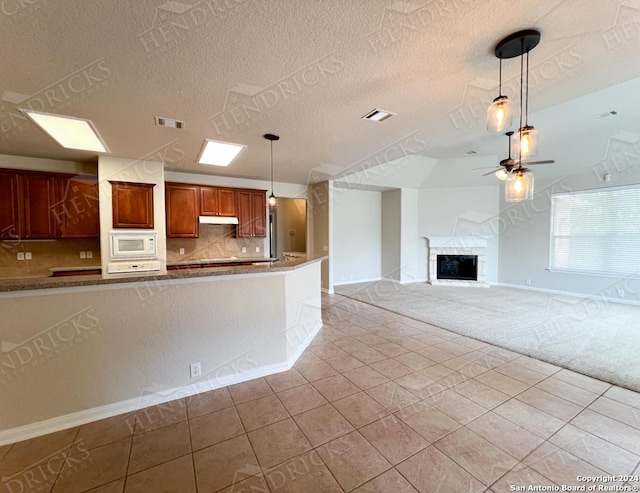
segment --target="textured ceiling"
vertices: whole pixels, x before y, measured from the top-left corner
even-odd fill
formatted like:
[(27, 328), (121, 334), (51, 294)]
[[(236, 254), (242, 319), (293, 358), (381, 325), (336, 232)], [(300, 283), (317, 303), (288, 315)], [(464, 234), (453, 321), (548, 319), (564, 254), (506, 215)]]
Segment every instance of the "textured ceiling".
[[(531, 53), (531, 121), (541, 133), (542, 157), (550, 157), (553, 142), (568, 141), (582, 133), (594, 132), (591, 114), (616, 109), (622, 113), (617, 125), (608, 123), (607, 132), (614, 133), (639, 116), (636, 98), (626, 108), (610, 108), (612, 92), (595, 92), (640, 77), (640, 1), (583, 0), (579, 1), (441, 0), (404, 2), (389, 0), (212, 0), (199, 1), (127, 0), (4, 0), (0, 9), (0, 56), (4, 63), (0, 76), (0, 153), (74, 160), (96, 159), (94, 155), (63, 149), (19, 114), (18, 107), (92, 119), (114, 156), (164, 161), (167, 169), (264, 179), (269, 177), (269, 146), (260, 136), (268, 131), (282, 135), (274, 147), (276, 181), (304, 183), (363, 169), (414, 154), (439, 160), (436, 166), (455, 159), (455, 173), (439, 172), (441, 182), (466, 170), (462, 153), (473, 148), (481, 156), (503, 157), (505, 137), (488, 134), (484, 128), (486, 106), (497, 93), (498, 60), (491, 53), (497, 41), (517, 29), (536, 28), (542, 32), (541, 44)], [(248, 144), (248, 149), (229, 168), (203, 167), (195, 162), (205, 138)], [(505, 62), (504, 78), (508, 96), (516, 97), (519, 68), (518, 59)], [(376, 106), (398, 114), (384, 123), (363, 122), (360, 117)], [(184, 130), (154, 127), (154, 115), (184, 120)], [(579, 112), (569, 102), (582, 96)], [(478, 166), (476, 159), (468, 161), (470, 168)]]

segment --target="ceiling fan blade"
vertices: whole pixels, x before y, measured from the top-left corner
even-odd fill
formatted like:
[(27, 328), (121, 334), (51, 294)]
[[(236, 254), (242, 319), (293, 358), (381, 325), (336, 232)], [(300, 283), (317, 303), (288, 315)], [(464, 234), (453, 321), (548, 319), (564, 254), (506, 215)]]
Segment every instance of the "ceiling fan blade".
[(473, 171), (480, 170), (493, 169), (493, 167), (482, 167), (478, 168), (472, 168)]
[(542, 160), (540, 161), (523, 161), (523, 164), (526, 165), (536, 165), (547, 164), (551, 164), (555, 163), (555, 160)]
[(480, 176), (483, 176), (481, 177), (488, 176), (495, 173), (495, 172), (500, 170), (504, 168), (500, 167), (497, 167), (499, 168), (495, 168), (491, 171)]

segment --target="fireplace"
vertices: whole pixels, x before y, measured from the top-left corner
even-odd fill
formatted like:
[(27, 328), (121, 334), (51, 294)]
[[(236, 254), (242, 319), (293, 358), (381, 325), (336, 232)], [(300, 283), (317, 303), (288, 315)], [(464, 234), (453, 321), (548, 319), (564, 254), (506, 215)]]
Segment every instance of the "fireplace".
[(487, 238), (483, 237), (457, 236), (449, 237), (427, 237), (427, 253), (428, 265), (427, 279), (430, 284), (438, 286), (490, 287), (486, 280), (486, 260)]
[(477, 255), (437, 255), (437, 279), (460, 280), (466, 280), (477, 281)]

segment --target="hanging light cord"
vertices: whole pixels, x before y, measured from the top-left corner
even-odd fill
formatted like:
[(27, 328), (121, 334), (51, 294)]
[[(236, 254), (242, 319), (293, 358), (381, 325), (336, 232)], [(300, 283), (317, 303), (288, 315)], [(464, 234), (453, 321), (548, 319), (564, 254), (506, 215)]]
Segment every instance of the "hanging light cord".
[(502, 58), (499, 58), (499, 97), (502, 97), (502, 91), (501, 87), (502, 83)]
[(529, 51), (527, 51), (526, 54), (526, 97), (525, 102), (526, 100), (525, 111), (525, 125), (528, 126), (528, 111), (529, 89)]
[[(522, 168), (522, 127), (523, 105), (523, 56), (521, 56), (520, 85), (520, 105), (519, 128), (519, 144), (518, 148), (519, 155), (518, 164), (518, 168)], [(524, 37), (521, 41), (522, 50), (524, 53)]]
[(271, 194), (274, 195), (273, 182), (273, 142), (271, 139), (270, 143), (270, 147), (271, 163)]

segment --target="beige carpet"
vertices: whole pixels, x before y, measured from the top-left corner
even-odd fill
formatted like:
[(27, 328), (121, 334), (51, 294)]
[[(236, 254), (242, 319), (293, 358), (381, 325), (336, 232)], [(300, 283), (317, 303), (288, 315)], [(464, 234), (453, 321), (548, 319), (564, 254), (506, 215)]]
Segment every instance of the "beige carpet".
[(502, 287), (481, 288), (439, 287), (423, 283), (401, 285), (388, 280), (336, 287), (336, 293), (445, 329), (508, 349), (636, 391), (640, 391), (640, 307), (583, 298), (556, 295)]

